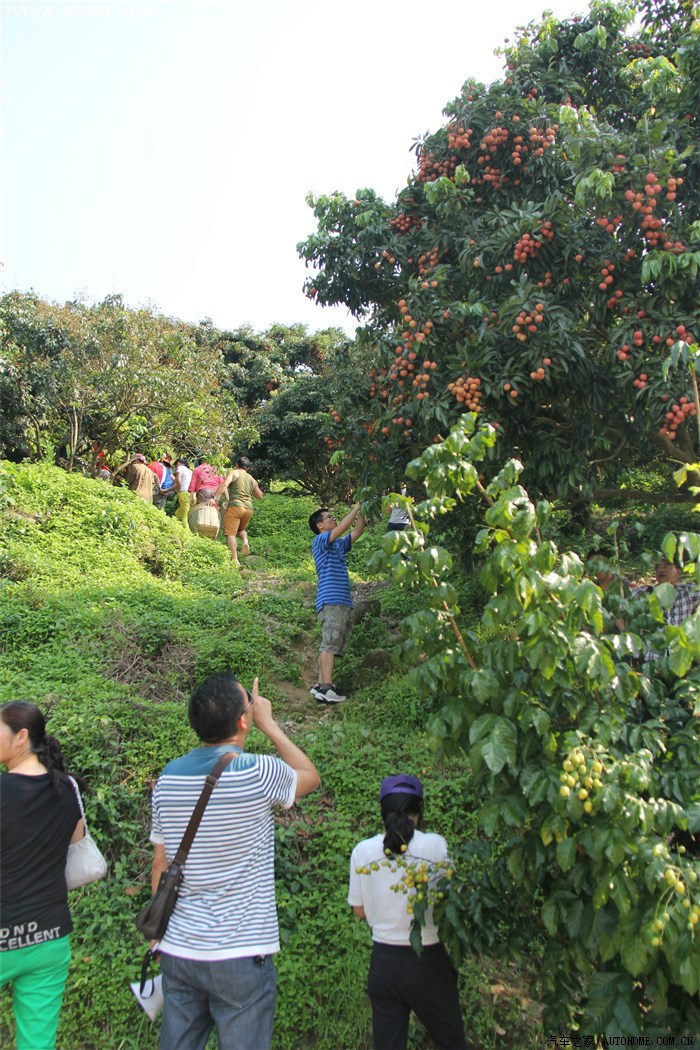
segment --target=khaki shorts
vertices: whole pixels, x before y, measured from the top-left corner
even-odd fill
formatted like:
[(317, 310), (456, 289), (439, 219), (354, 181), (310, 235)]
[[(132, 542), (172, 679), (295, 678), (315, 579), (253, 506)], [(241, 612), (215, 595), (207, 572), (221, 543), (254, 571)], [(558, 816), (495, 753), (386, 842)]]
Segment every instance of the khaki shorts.
[(225, 536), (236, 536), (239, 531), (245, 531), (249, 522), (253, 515), (252, 509), (236, 506), (228, 506), (225, 512), (224, 523), (224, 532)]
[(320, 647), (320, 652), (329, 652), (337, 656), (342, 656), (347, 646), (352, 626), (351, 621), (352, 610), (349, 606), (329, 604), (323, 606), (318, 615), (322, 628), (322, 641)]

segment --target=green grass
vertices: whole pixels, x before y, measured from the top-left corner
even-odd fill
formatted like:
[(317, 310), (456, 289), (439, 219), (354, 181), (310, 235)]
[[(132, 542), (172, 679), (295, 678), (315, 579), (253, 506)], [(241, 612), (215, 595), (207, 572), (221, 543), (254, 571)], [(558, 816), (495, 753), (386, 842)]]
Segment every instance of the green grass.
[[(249, 686), (257, 673), (279, 717), (320, 769), (323, 788), (277, 819), (277, 887), (282, 943), (277, 961), (279, 993), (274, 1045), (279, 1050), (370, 1047), (370, 1009), (364, 992), (371, 937), (346, 904), (349, 855), (356, 841), (379, 830), (378, 787), (383, 776), (401, 769), (419, 774), (426, 784), (426, 824), (456, 845), (477, 835), (466, 762), (461, 758), (435, 767), (424, 732), (425, 713), (398, 672), (379, 672), (363, 664), (367, 651), (391, 648), (400, 620), (417, 609), (417, 598), (392, 586), (376, 591), (383, 615), (367, 617), (354, 629), (348, 653), (338, 666), (338, 681), (354, 698), (340, 710), (320, 709), (306, 694), (319, 637), (314, 607), (315, 577), (307, 519), (315, 503), (304, 497), (271, 493), (257, 507), (249, 532), (253, 554), (240, 572), (233, 567), (224, 542), (201, 540), (129, 492), (42, 465), (16, 467), (4, 463), (0, 476), (0, 699), (29, 698), (51, 713), (49, 728), (60, 740), (70, 765), (88, 780), (87, 815), (91, 830), (111, 862), (109, 879), (72, 895), (73, 957), (59, 1029), (59, 1046), (72, 1050), (145, 1050), (156, 1045), (156, 1030), (140, 1011), (129, 990), (145, 946), (133, 918), (147, 898), (151, 849), (148, 842), (150, 785), (166, 762), (195, 743), (185, 717), (192, 683), (217, 670), (232, 670)], [(530, 1046), (538, 1027), (521, 1005), (520, 991), (493, 999), (490, 980), (518, 990), (523, 982), (492, 962), (471, 960), (463, 970), (463, 999), (468, 1035), (484, 1050), (507, 1045)], [(366, 566), (383, 533), (368, 531), (349, 557), (354, 584), (374, 580)], [(10, 1046), (10, 1000), (6, 990), (0, 997), (0, 1042)], [(458, 581), (465, 610), (477, 602), (479, 587), (465, 576)], [(417, 1025), (410, 1036), (413, 1048), (430, 1045)], [(248, 746), (264, 751), (268, 742), (253, 730)]]

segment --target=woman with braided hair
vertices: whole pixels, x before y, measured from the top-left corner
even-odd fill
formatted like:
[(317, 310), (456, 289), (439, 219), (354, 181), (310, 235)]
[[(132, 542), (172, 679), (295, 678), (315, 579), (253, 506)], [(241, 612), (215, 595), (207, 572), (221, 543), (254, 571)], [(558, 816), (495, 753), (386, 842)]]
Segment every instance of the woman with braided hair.
[(0, 706), (0, 761), (8, 770), (0, 775), (0, 988), (12, 981), (17, 1050), (53, 1050), (61, 1003), (69, 966), (71, 921), (68, 905), (65, 869), (69, 844), (82, 838), (85, 832), (77, 795), (66, 770), (58, 741), (46, 732), (45, 717), (36, 705), (27, 701), (12, 701)]
[(439, 1050), (467, 1050), (455, 971), (441, 942), (429, 907), (421, 930), (422, 952), (419, 956), (410, 943), (412, 903), (416, 893), (416, 882), (429, 889), (449, 863), (447, 844), (443, 836), (418, 831), (423, 811), (423, 785), (416, 776), (399, 774), (383, 778), (379, 798), (385, 833), (364, 840), (355, 847), (351, 858), (348, 902), (357, 916), (366, 920), (372, 931), (373, 946), (367, 988), (372, 1007), (373, 1043), (375, 1050), (406, 1050), (410, 1015), (413, 1010), (424, 1025)]

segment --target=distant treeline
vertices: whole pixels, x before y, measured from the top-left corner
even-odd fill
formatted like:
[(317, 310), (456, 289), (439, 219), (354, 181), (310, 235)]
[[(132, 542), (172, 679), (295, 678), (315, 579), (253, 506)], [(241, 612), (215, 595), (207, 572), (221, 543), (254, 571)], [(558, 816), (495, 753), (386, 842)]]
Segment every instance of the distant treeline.
[(310, 334), (304, 325), (275, 325), (262, 334), (246, 326), (230, 331), (219, 330), (207, 319), (195, 325), (161, 315), (149, 308), (130, 309), (117, 294), (93, 306), (77, 301), (57, 305), (30, 293), (13, 292), (0, 299), (0, 457), (15, 461), (51, 458), (68, 469), (92, 472), (102, 451), (112, 472), (118, 472), (135, 450), (156, 458), (166, 453), (193, 458), (202, 455), (222, 465), (245, 450), (255, 461), (256, 475), (268, 483), (275, 479), (295, 481), (321, 498), (329, 497), (341, 479), (323, 439), (331, 400), (329, 386), (335, 355), (346, 339), (337, 328)]

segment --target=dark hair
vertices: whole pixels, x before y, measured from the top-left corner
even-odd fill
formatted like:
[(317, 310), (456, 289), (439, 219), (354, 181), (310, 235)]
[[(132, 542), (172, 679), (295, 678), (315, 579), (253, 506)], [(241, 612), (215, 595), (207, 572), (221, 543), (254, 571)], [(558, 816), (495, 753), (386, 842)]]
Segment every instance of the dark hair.
[(221, 672), (210, 676), (195, 689), (190, 698), (188, 714), (190, 725), (201, 741), (205, 743), (218, 743), (234, 736), (246, 702), (246, 691), (234, 676), (228, 672)]
[(400, 853), (403, 845), (408, 846), (413, 836), (416, 826), (410, 818), (410, 814), (422, 816), (423, 808), (423, 800), (412, 794), (398, 792), (386, 796), (380, 803), (383, 821), (385, 826), (386, 832), (383, 842), (383, 848), (394, 854)]
[[(29, 701), (10, 701), (0, 706), (0, 717), (14, 734), (26, 728), (31, 749), (41, 763), (51, 775), (54, 792), (58, 794), (61, 790), (61, 786), (68, 778), (65, 762), (59, 743), (55, 737), (46, 733), (46, 719), (37, 705)], [(81, 787), (85, 787), (80, 777), (75, 777)]]
[(189, 469), (189, 462), (187, 459), (181, 458), (177, 458), (179, 459), (176, 459), (174, 464), (175, 466), (179, 465), (183, 465), (187, 468)]
[(251, 462), (246, 456), (242, 456), (237, 459), (237, 467), (243, 469), (247, 471), (251, 467)]
[(309, 527), (314, 534), (318, 534), (317, 526), (324, 514), (328, 512), (328, 508), (320, 508), (311, 514), (309, 518)]

